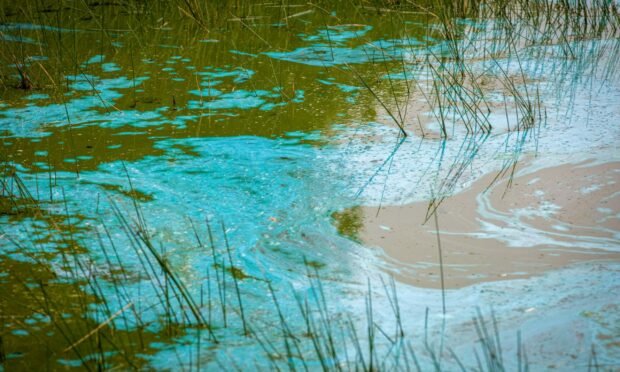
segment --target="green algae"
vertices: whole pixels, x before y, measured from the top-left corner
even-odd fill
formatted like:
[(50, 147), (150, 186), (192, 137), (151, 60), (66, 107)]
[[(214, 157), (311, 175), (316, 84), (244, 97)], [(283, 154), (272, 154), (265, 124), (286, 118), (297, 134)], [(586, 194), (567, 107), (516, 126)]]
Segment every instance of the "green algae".
[(332, 213), (332, 217), (335, 221), (337, 229), (339, 234), (343, 235), (355, 240), (359, 240), (358, 234), (360, 230), (363, 226), (362, 213), (360, 206), (356, 206), (342, 211), (337, 211)]

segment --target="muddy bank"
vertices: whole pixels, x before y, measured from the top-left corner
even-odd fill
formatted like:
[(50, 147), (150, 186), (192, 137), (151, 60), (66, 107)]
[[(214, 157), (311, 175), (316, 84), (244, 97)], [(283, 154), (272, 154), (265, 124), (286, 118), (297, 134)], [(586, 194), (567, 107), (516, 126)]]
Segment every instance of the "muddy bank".
[[(497, 174), (488, 175), (475, 182), (468, 190), (443, 200), (438, 209), (438, 220), (443, 258), (445, 284), (446, 288), (458, 288), (480, 282), (529, 277), (578, 262), (600, 260), (620, 260), (619, 222), (620, 194), (617, 190), (620, 179), (620, 162), (600, 164), (588, 161), (578, 164), (570, 164), (517, 174), (512, 178), (507, 174), (492, 183)], [(399, 280), (418, 286), (437, 288), (441, 286), (437, 236), (434, 218), (424, 222), (429, 206), (428, 201), (397, 206), (357, 207), (335, 215), (341, 232), (361, 241), (365, 245), (379, 249), (386, 260), (385, 268)]]

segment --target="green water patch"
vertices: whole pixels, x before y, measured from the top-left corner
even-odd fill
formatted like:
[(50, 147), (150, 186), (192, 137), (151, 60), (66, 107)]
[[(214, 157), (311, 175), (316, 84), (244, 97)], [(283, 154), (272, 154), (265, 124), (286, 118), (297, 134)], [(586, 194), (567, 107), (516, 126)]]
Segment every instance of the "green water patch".
[[(133, 189), (129, 190), (125, 190), (118, 185), (103, 183), (97, 183), (103, 190), (110, 191), (123, 195), (142, 202), (148, 202), (154, 200), (153, 196), (139, 190)], [(87, 182), (89, 181), (84, 181)]]
[(332, 217), (334, 218), (339, 234), (343, 235), (355, 240), (359, 240), (358, 234), (360, 230), (363, 226), (362, 213), (360, 208), (357, 206), (332, 213)]
[(402, 59), (405, 53), (415, 53), (415, 49), (426, 44), (414, 39), (398, 39), (396, 40), (381, 40), (368, 43), (352, 48), (346, 48), (324, 44), (317, 44), (305, 47), (301, 47), (288, 52), (266, 52), (265, 54), (272, 58), (313, 66), (324, 67), (331, 67), (340, 65), (355, 64), (373, 63), (396, 62)]
[(369, 25), (355, 24), (345, 24), (343, 25), (335, 25), (326, 27), (318, 30), (317, 34), (310, 35), (300, 34), (301, 39), (305, 41), (321, 41), (341, 44), (342, 43), (350, 41), (352, 39), (356, 39), (364, 37), (373, 27)]

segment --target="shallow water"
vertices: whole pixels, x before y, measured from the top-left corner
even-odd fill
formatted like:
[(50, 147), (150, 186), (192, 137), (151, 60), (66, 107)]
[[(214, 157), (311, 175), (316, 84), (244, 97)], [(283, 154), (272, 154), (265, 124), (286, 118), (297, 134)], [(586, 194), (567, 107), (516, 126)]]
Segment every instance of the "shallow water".
[[(281, 332), (266, 282), (272, 283), (281, 308), (295, 330), (304, 328), (293, 291), (311, 298), (319, 297), (311, 278), (321, 276), (333, 318), (364, 326), (368, 306), (366, 292), (372, 292), (377, 323), (391, 326), (390, 296), (381, 281), (395, 273), (407, 333), (416, 336), (431, 332), (434, 346), (446, 344), (466, 356), (476, 342), (471, 320), (478, 305), (487, 316), (493, 307), (506, 341), (506, 354), (516, 352), (515, 334), (521, 329), (532, 367), (559, 368), (587, 364), (593, 344), (603, 365), (617, 365), (619, 352), (615, 294), (620, 294), (618, 270), (618, 169), (603, 174), (600, 169), (620, 161), (618, 149), (620, 86), (613, 57), (604, 58), (598, 70), (540, 58), (537, 48), (517, 62), (509, 58), (472, 63), (472, 68), (512, 74), (519, 69), (525, 82), (540, 93), (545, 119), (527, 131), (513, 131), (520, 114), (509, 103), (487, 114), (494, 131), (469, 133), (454, 119), (447, 139), (438, 139), (440, 126), (435, 115), (415, 105), (423, 98), (416, 93), (405, 102), (401, 79), (416, 75), (415, 60), (446, 51), (435, 26), (416, 14), (393, 16), (373, 10), (335, 4), (328, 12), (306, 4), (293, 10), (266, 4), (227, 9), (209, 30), (167, 8), (147, 11), (137, 19), (124, 6), (93, 6), (93, 14), (79, 18), (70, 11), (37, 13), (37, 18), (7, 16), (0, 28), (2, 45), (16, 60), (3, 60), (0, 117), (3, 161), (16, 171), (44, 213), (2, 213), (2, 261), (27, 282), (34, 279), (19, 265), (41, 255), (62, 286), (76, 279), (70, 274), (67, 251), (93, 259), (81, 275), (101, 277), (101, 289), (80, 284), (80, 290), (109, 297), (109, 315), (92, 303), (86, 312), (95, 325), (125, 306), (128, 297), (154, 337), (140, 361), (158, 369), (185, 367), (217, 368), (220, 363), (236, 363), (242, 368), (271, 367), (274, 360), (255, 339), (244, 337), (239, 310), (220, 310), (221, 298), (233, 308), (239, 303), (232, 284), (240, 286), (246, 315), (268, 338)], [(425, 223), (424, 204), (470, 192), (467, 208), (478, 208), (467, 231), (456, 230), (439, 216), (440, 231), (459, 245), (459, 233), (469, 241), (493, 240), (502, 249), (550, 248), (585, 253), (578, 259), (543, 268), (519, 264), (515, 272), (497, 272), (498, 282), (484, 269), (466, 268), (468, 282), (444, 293), (446, 309), (442, 314), (442, 291), (436, 290), (439, 268), (434, 256), (407, 262), (359, 231), (377, 228), (389, 235), (396, 228), (346, 212), (361, 207), (370, 215), (381, 207), (417, 205), (421, 214), (395, 216), (434, 234), (432, 222)], [(157, 289), (143, 272), (144, 262), (119, 219), (119, 214), (145, 229), (159, 251), (213, 321), (220, 344), (191, 326), (170, 337), (158, 312)], [(575, 181), (585, 205), (612, 199), (587, 226), (562, 216), (583, 216), (574, 204), (554, 204), (543, 197), (556, 191), (552, 181), (541, 182), (540, 202), (532, 207), (506, 189), (517, 201), (508, 211), (495, 209), (501, 184), (485, 194), (480, 183), (517, 164), (516, 180), (538, 173), (553, 180), (559, 167), (574, 167), (587, 161), (593, 170), (591, 179)], [(25, 342), (40, 331), (36, 322), (9, 322), (3, 333), (10, 364), (26, 369), (29, 352)], [(121, 297), (111, 277), (107, 248), (113, 244), (131, 280), (124, 282)], [(406, 139), (402, 139), (386, 107), (395, 112), (410, 106)], [(49, 357), (37, 352), (37, 361), (79, 366), (80, 360), (70, 353)], [(18, 90), (15, 63), (25, 65), (35, 88)], [(210, 296), (219, 268), (229, 292)], [(117, 320), (113, 324), (133, 337), (139, 322), (128, 324)], [(506, 99), (506, 87), (490, 86), (488, 96)], [(591, 260), (589, 252), (605, 256), (604, 262), (576, 263)], [(210, 227), (217, 252), (208, 249)], [(2, 309), (10, 315), (16, 307), (5, 302)], [(96, 232), (105, 237), (107, 228), (111, 239), (101, 244)], [(421, 362), (430, 367), (429, 355), (420, 354)], [(181, 306), (172, 303), (173, 313), (182, 314)], [(422, 273), (434, 279), (414, 282)], [(475, 366), (474, 358), (464, 356), (463, 362)], [(428, 76), (419, 76), (420, 84), (428, 86)], [(308, 344), (297, 352), (312, 354)], [(397, 244), (396, 250), (406, 250), (407, 242)], [(375, 88), (373, 94), (364, 86), (370, 81)], [(319, 367), (318, 361), (309, 361), (311, 370)], [(389, 348), (389, 338), (377, 343)], [(229, 273), (220, 268), (229, 260)]]

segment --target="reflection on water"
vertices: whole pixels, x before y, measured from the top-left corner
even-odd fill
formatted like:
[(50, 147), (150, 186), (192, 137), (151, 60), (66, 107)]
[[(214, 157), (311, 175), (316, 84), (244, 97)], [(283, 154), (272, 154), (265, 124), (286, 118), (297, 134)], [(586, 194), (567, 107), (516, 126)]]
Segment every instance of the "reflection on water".
[[(580, 288), (567, 290), (582, 311), (588, 311), (584, 297), (589, 275), (604, 281), (616, 275), (618, 265), (581, 266), (542, 275), (596, 253), (617, 261), (618, 240), (616, 175), (617, 149), (620, 88), (607, 59), (604, 71), (542, 59), (536, 50), (517, 60), (505, 55), (488, 61), (479, 55), (469, 56), (480, 79), (461, 78), (466, 92), (452, 90), (457, 81), (450, 73), (449, 43), (442, 42), (438, 28), (421, 15), (403, 13), (396, 19), (379, 11), (338, 4), (328, 11), (308, 4), (293, 12), (265, 4), (226, 9), (236, 17), (214, 20), (210, 29), (167, 7), (146, 9), (97, 4), (84, 14), (75, 9), (34, 12), (37, 18), (5, 12), (0, 27), (3, 90), (0, 102), (0, 133), (4, 173), (0, 208), (2, 285), (11, 296), (32, 295), (19, 302), (46, 309), (42, 314), (1, 302), (2, 312), (16, 319), (0, 323), (9, 365), (26, 369), (26, 360), (79, 365), (172, 368), (181, 363), (193, 369), (238, 359), (241, 367), (270, 367), (287, 359), (255, 340), (279, 336), (283, 320), (272, 310), (271, 290), (292, 329), (305, 334), (307, 343), (295, 344), (295, 354), (311, 355), (311, 329), (300, 296), (310, 299), (323, 319), (328, 311), (343, 324), (364, 324), (368, 306), (384, 309), (396, 307), (382, 275), (386, 270), (397, 274), (399, 295), (409, 312), (400, 327), (417, 336), (429, 313), (433, 334), (442, 320), (450, 319), (453, 332), (463, 340), (475, 337), (463, 330), (472, 314), (461, 309), (482, 291), (497, 292), (497, 297), (483, 295), (488, 304), (502, 308), (507, 332), (515, 332), (523, 309), (540, 309), (542, 319), (553, 317), (558, 297), (542, 305), (536, 297), (573, 275)], [(382, 244), (384, 237), (423, 223), (435, 209), (445, 212), (453, 195), (456, 200), (469, 192), (465, 211), (452, 211), (458, 219), (473, 213), (477, 228), (463, 231), (440, 228), (449, 242), (478, 244), (490, 240), (502, 242), (485, 252), (492, 256), (496, 249), (526, 249), (543, 244), (578, 248), (583, 256), (541, 269), (517, 264), (523, 257), (511, 250), (508, 267), (519, 266), (501, 279), (530, 278), (534, 290), (515, 306), (508, 306), (511, 291), (524, 292), (521, 282), (485, 283), (449, 292), (448, 312), (442, 316), (438, 291), (421, 287), (438, 287), (435, 240), (416, 235)], [(519, 194), (542, 198), (537, 208), (497, 210), (498, 200), (511, 200), (510, 188), (483, 193), (481, 182), (520, 179), (541, 173), (526, 184), (542, 187)], [(562, 199), (577, 187), (600, 202), (594, 222), (581, 223), (583, 204), (552, 203), (543, 197)], [(573, 174), (580, 181), (561, 185), (552, 181), (565, 176), (551, 169), (587, 160), (596, 163), (595, 172)], [(493, 280), (484, 269), (471, 270), (466, 259), (449, 270), (467, 272), (468, 279), (455, 287)], [(602, 311), (610, 301), (600, 293), (618, 291), (612, 280), (594, 296), (592, 312)], [(107, 331), (85, 338), (83, 350), (61, 351), (103, 323)], [(484, 26), (462, 22), (471, 35), (483, 34)], [(566, 207), (572, 219), (556, 219), (556, 204)], [(401, 118), (410, 135), (403, 139), (395, 126)], [(42, 344), (29, 351), (27, 345), (35, 333)], [(544, 363), (546, 352), (532, 354), (532, 363)], [(472, 127), (463, 124), (472, 115), (483, 117)], [(380, 311), (376, 324), (385, 324), (390, 316)], [(606, 348), (603, 356), (612, 359), (617, 349)], [(554, 349), (553, 356), (563, 363), (567, 356)], [(417, 208), (413, 215), (400, 211), (412, 205)], [(570, 85), (569, 100), (558, 93)], [(589, 325), (592, 335), (606, 325)], [(368, 238), (370, 228), (376, 228), (377, 240)], [(87, 314), (83, 323), (71, 323), (81, 314)], [(531, 333), (526, 338), (533, 343), (541, 334)], [(252, 358), (230, 358), (229, 351)], [(27, 80), (33, 89), (16, 89)], [(318, 292), (323, 285), (330, 304)], [(422, 363), (433, 363), (428, 355), (421, 355)], [(474, 103), (488, 111), (467, 109)], [(57, 345), (45, 355), (45, 345)], [(439, 89), (436, 81), (450, 81)], [(365, 298), (369, 286), (374, 298)], [(112, 350), (125, 348), (127, 356)]]

